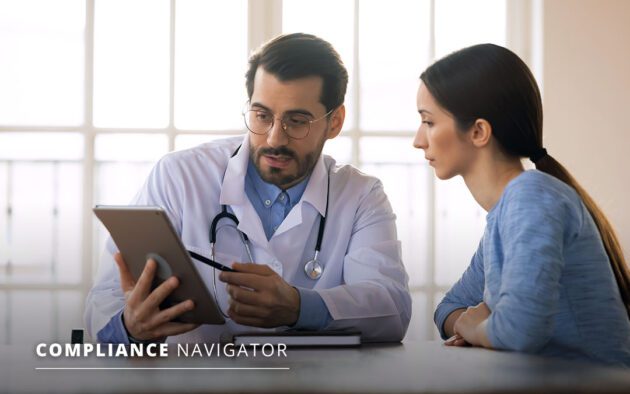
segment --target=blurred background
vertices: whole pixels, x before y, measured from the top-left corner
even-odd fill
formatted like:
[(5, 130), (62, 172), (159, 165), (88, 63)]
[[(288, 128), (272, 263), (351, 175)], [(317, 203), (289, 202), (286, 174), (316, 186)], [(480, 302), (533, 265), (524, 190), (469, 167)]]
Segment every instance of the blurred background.
[(245, 133), (241, 113), (246, 97), (244, 78), (249, 53), (274, 35), (299, 31), (313, 33), (331, 42), (340, 53), (350, 73), (346, 122), (342, 135), (326, 144), (325, 152), (381, 178), (398, 217), (397, 224), (413, 297), (413, 317), (406, 340), (437, 339), (432, 319), (434, 307), (467, 266), (483, 232), (486, 212), (476, 205), (460, 178), (438, 182), (420, 152), (410, 146), (419, 121), (415, 99), (421, 71), (437, 58), (468, 45), (490, 42), (510, 47), (530, 65), (541, 87), (545, 109), (545, 145), (551, 154), (566, 165), (595, 198), (617, 228), (626, 254), (630, 249), (630, 184), (628, 151), (630, 134), (626, 116), (630, 109), (630, 2), (621, 0), (79, 0), (0, 0), (0, 344), (68, 341), (71, 328), (82, 327), (83, 301), (93, 281), (106, 234), (90, 211), (95, 204), (127, 204), (157, 159), (169, 151), (183, 149), (217, 138)]

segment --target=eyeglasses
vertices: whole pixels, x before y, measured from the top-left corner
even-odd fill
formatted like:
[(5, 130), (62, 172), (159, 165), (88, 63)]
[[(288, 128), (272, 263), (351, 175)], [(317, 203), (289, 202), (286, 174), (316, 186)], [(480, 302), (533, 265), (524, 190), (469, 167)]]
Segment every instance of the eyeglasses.
[[(312, 124), (325, 118), (335, 110), (331, 109), (326, 114), (319, 118), (312, 120), (306, 115), (298, 113), (293, 113), (287, 114), (280, 119), (283, 132), (292, 139), (302, 139), (308, 136)], [(275, 117), (268, 111), (260, 109), (250, 109), (243, 112), (243, 115), (246, 127), (253, 133), (259, 135), (265, 135), (274, 127)]]

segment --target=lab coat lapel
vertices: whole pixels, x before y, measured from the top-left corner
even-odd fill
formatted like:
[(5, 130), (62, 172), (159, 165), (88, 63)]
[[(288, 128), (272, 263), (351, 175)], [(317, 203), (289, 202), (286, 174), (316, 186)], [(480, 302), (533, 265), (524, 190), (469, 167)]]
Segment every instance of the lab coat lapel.
[(250, 149), (249, 142), (249, 136), (246, 135), (240, 148), (237, 154), (229, 160), (221, 188), (220, 204), (229, 206), (239, 221), (238, 229), (249, 237), (251, 242), (263, 246), (268, 244), (261, 221), (255, 209), (247, 197), (245, 192), (244, 185)]
[(303, 213), (308, 207), (304, 206), (305, 202), (315, 208), (316, 212), (305, 212), (307, 220), (320, 214), (324, 217), (326, 203), (328, 172), (323, 159), (323, 155), (320, 155), (311, 175), (307, 186), (303, 194), (300, 202), (292, 209), (276, 232), (274, 233), (274, 237), (286, 232), (303, 223)]

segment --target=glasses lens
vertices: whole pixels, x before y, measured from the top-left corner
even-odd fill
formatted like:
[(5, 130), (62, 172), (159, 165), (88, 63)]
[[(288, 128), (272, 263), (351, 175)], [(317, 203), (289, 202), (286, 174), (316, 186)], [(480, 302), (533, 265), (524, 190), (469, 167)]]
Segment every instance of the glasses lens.
[(291, 137), (297, 139), (305, 138), (308, 135), (310, 127), (310, 119), (304, 115), (298, 114), (292, 114), (286, 116), (283, 120), (286, 129), (285, 132)]
[(244, 118), (246, 126), (250, 131), (256, 134), (266, 134), (271, 128), (273, 124), (273, 116), (266, 111), (254, 110), (249, 110), (244, 113)]

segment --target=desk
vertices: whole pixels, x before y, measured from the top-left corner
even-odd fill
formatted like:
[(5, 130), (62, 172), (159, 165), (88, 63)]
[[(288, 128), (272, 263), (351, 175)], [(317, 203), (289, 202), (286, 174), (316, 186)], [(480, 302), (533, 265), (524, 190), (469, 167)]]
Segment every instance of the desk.
[[(238, 358), (215, 357), (177, 358), (173, 347), (169, 352), (170, 358), (105, 359), (92, 357), (85, 359), (40, 359), (35, 355), (34, 346), (0, 346), (0, 392), (21, 392), (25, 393), (48, 392), (80, 393), (89, 392), (276, 392), (355, 392), (359, 393), (406, 392), (435, 392), (452, 393), (475, 392), (602, 392), (630, 392), (630, 370), (607, 368), (579, 363), (483, 349), (444, 347), (441, 342), (406, 342), (402, 344), (376, 344), (348, 349), (287, 349), (287, 358)], [(63, 367), (151, 368), (205, 368), (210, 367), (229, 368), (288, 367), (288, 370), (91, 370), (86, 371), (46, 370), (35, 370), (35, 367)]]

